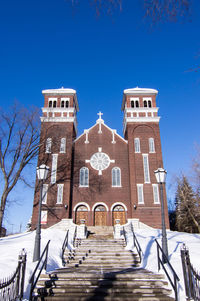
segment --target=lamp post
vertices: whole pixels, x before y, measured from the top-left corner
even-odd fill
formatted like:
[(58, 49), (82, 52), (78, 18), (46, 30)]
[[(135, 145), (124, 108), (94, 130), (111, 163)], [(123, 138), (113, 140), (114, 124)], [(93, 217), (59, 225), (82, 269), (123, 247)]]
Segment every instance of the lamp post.
[(33, 262), (38, 261), (40, 257), (40, 251), (41, 233), (41, 208), (43, 196), (42, 189), (43, 191), (43, 181), (46, 180), (49, 168), (49, 167), (44, 164), (43, 164), (38, 167), (37, 168), (37, 176), (40, 183), (40, 194), (39, 203), (38, 216), (38, 220), (36, 232), (34, 249), (33, 258)]
[[(162, 249), (166, 257), (168, 258), (168, 254), (167, 237), (166, 231), (165, 218), (164, 202), (163, 193), (163, 184), (164, 184), (166, 180), (166, 176), (167, 172), (162, 168), (158, 168), (158, 169), (154, 171), (157, 182), (158, 183), (160, 188), (161, 206), (161, 210), (162, 228)], [(166, 263), (166, 261), (164, 257), (163, 258), (163, 263)]]

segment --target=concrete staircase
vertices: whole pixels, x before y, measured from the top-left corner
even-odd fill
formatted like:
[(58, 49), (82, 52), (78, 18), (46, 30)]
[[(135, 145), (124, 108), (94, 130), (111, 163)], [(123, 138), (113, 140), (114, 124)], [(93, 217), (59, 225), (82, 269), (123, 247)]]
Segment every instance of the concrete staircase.
[(58, 269), (51, 273), (42, 275), (38, 283), (38, 287), (42, 288), (46, 285), (46, 297), (40, 300), (61, 300), (82, 301), (88, 300), (93, 301), (106, 300), (110, 301), (127, 300), (154, 301), (163, 300), (175, 300), (170, 297), (171, 291), (167, 286), (164, 276), (160, 274), (155, 274), (149, 271), (139, 268), (139, 259), (138, 255), (130, 251), (124, 249), (124, 240), (117, 240), (110, 237), (111, 233), (107, 232), (96, 231), (98, 233), (93, 233), (95, 229), (90, 229), (91, 237), (82, 241), (78, 240), (76, 249), (70, 252), (66, 251), (65, 255), (67, 264), (65, 268)]

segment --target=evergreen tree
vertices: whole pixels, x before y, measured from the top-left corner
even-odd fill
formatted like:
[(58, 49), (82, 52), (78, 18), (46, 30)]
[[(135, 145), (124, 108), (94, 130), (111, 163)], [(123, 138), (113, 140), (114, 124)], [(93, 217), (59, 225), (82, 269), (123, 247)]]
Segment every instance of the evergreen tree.
[(176, 194), (176, 224), (178, 231), (182, 231), (192, 233), (200, 233), (200, 211), (198, 199), (193, 190), (186, 177), (182, 176), (178, 181), (177, 189)]

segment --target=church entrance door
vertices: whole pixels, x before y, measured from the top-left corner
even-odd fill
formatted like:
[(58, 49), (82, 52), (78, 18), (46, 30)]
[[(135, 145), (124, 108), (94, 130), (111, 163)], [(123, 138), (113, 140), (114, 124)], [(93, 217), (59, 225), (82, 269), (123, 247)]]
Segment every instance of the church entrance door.
[(95, 226), (106, 226), (106, 210), (104, 206), (102, 205), (100, 205), (96, 207), (94, 213), (94, 222)]
[(76, 224), (81, 225), (79, 224), (85, 223), (87, 226), (88, 216), (88, 210), (86, 206), (82, 205), (80, 206), (76, 209), (76, 216), (75, 221), (76, 219)]
[(122, 225), (126, 223), (126, 221), (125, 210), (123, 206), (119, 205), (118, 205), (114, 207), (113, 212), (113, 225), (118, 224), (116, 223), (120, 223)]

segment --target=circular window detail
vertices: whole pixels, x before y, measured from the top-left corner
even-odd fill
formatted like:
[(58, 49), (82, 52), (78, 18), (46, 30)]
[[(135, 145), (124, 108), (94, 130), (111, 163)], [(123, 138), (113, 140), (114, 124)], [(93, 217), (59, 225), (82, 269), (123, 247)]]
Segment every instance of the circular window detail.
[(110, 159), (108, 155), (104, 153), (100, 152), (93, 154), (90, 160), (90, 163), (93, 169), (94, 168), (96, 170), (100, 171), (104, 170), (109, 167), (110, 163)]

